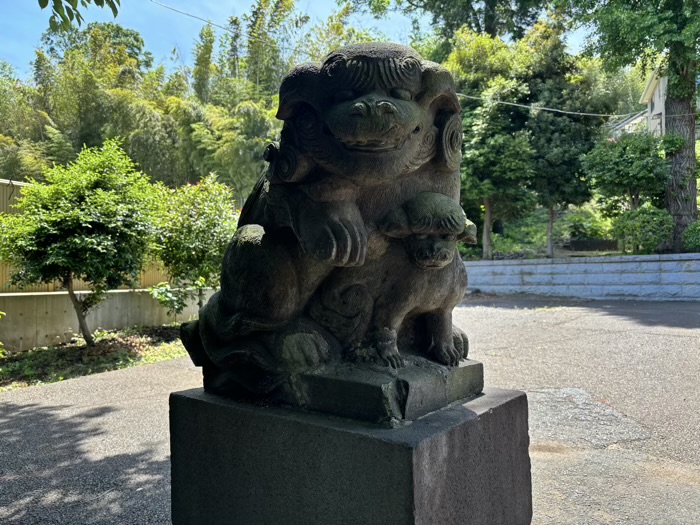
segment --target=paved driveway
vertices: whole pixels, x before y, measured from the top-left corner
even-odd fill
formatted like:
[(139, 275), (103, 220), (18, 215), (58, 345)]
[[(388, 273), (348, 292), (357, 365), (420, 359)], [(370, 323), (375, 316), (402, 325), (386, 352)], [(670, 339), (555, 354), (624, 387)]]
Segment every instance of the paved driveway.
[[(534, 525), (698, 525), (700, 516), (700, 305), (685, 303), (587, 302), (525, 298), (470, 299), (456, 311), (455, 322), (471, 335), (472, 357), (485, 363), (487, 385), (528, 390), (530, 402), (535, 516)], [(47, 386), (0, 394), (0, 524), (132, 525), (169, 523), (168, 392), (200, 386), (200, 372), (183, 359), (153, 365), (96, 375)]]

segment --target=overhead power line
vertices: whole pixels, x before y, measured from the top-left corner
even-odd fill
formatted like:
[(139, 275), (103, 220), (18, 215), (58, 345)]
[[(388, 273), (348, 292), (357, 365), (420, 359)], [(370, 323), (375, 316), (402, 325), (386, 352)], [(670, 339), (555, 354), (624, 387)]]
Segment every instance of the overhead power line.
[[(480, 97), (457, 93), (457, 95), (469, 99), (481, 101), (539, 111), (546, 111), (570, 115), (597, 117), (620, 118), (624, 118), (639, 114), (639, 111), (625, 114), (609, 114), (582, 112), (571, 111), (532, 105), (521, 104), (497, 100), (491, 100)], [(153, 3), (167, 9), (175, 12), (207, 23), (231, 34), (235, 34), (228, 28), (217, 24), (210, 20), (188, 12), (178, 9), (155, 0), (149, 0)], [(666, 115), (666, 118), (691, 116), (696, 114), (680, 114), (678, 115)], [(249, 37), (248, 40), (257, 40)]]
[[(598, 113), (578, 112), (540, 106), (515, 103), (497, 100), (486, 99), (486, 98), (457, 93), (457, 95), (469, 99), (492, 103), (517, 107), (532, 110), (553, 112), (562, 114), (573, 115), (597, 117), (624, 118), (640, 114), (644, 110), (626, 114), (606, 114)], [(697, 115), (697, 113), (692, 113), (690, 114), (675, 114), (665, 115), (665, 118), (684, 117)]]
[(178, 9), (162, 3), (155, 0), (149, 0), (153, 3), (162, 7), (186, 16), (205, 22), (215, 27), (219, 28), (232, 34), (234, 33), (228, 28), (217, 24), (210, 20)]
[(570, 111), (547, 107), (514, 103), (497, 100), (491, 100), (480, 97), (472, 96), (460, 93), (456, 94), (465, 98), (498, 104), (518, 107), (533, 110), (554, 112), (564, 114), (597, 117), (608, 117), (623, 118), (639, 114), (639, 111), (626, 114), (608, 114), (594, 113)]

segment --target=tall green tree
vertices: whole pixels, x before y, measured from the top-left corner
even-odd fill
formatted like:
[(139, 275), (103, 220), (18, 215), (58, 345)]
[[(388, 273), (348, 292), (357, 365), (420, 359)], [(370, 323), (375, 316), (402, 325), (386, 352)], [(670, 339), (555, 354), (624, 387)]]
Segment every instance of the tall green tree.
[(684, 144), (671, 157), (671, 175), (666, 190), (666, 208), (675, 220), (672, 244), (673, 251), (681, 251), (683, 233), (687, 226), (698, 219), (695, 142), (696, 101), (700, 34), (700, 3), (688, 0), (672, 0), (660, 3), (652, 0), (569, 0), (567, 5), (574, 18), (592, 29), (591, 49), (599, 54), (607, 64), (614, 67), (634, 64), (639, 58), (652, 53), (664, 56), (658, 74), (669, 77), (665, 105), (667, 133), (684, 138)]
[[(84, 149), (74, 163), (49, 169), (44, 173), (45, 183), (35, 182), (24, 189), (17, 205), (19, 213), (0, 216), (0, 257), (15, 269), (11, 279), (14, 284), (25, 285), (57, 281), (67, 290), (76, 313), (80, 331), (89, 346), (95, 343), (86, 319), (87, 312), (105, 298), (106, 290), (134, 282), (142, 266), (152, 230), (149, 215), (151, 187), (146, 177), (134, 169), (134, 165), (115, 141), (108, 141), (100, 149)], [(92, 291), (88, 294), (76, 294), (75, 283), (78, 279), (87, 283)]]
[(207, 24), (200, 32), (198, 41), (195, 46), (195, 65), (193, 71), (193, 89), (198, 99), (205, 105), (209, 100), (210, 90), (210, 84), (214, 71), (214, 65), (212, 60), (215, 41), (215, 35), (211, 25)]
[(460, 28), (464, 26), (477, 33), (484, 33), (492, 37), (508, 35), (520, 38), (535, 21), (547, 3), (539, 0), (393, 0), (352, 0), (353, 5), (367, 10), (377, 16), (383, 16), (391, 9), (397, 9), (410, 16), (419, 13), (431, 13), (434, 24), (443, 37), (450, 37)]
[(99, 32), (104, 39), (109, 40), (112, 49), (116, 50), (122, 48), (130, 58), (134, 59), (139, 70), (144, 71), (150, 68), (153, 64), (153, 55), (145, 49), (145, 43), (139, 32), (112, 22), (91, 22), (83, 29), (72, 27), (66, 29), (60, 28), (56, 30), (49, 28), (42, 36), (41, 43), (42, 50), (52, 58), (60, 61), (66, 52), (73, 49), (80, 48), (88, 54), (91, 42), (94, 38), (93, 33)]
[(247, 79), (255, 86), (254, 99), (264, 96), (271, 96), (276, 93), (283, 77), (289, 69), (290, 62), (294, 60), (294, 44), (290, 38), (294, 30), (304, 26), (310, 18), (304, 15), (296, 16), (294, 12), (295, 0), (256, 0), (249, 14), (243, 15), (243, 21), (247, 27), (245, 36), (246, 50), (245, 58)]
[(513, 48), (501, 40), (462, 28), (455, 37), (453, 50), (445, 64), (455, 77), (460, 91), (470, 97), (463, 100), (464, 144), (464, 160), (462, 164), (462, 191), (463, 207), (470, 208), (473, 202), (477, 202), (483, 212), (482, 242), (483, 258), (492, 259), (492, 229), (495, 221), (514, 217), (534, 206), (534, 195), (529, 186), (534, 170), (534, 154), (529, 131), (525, 129), (528, 113), (520, 108), (501, 104), (500, 102), (523, 103), (529, 94), (528, 85), (521, 80), (523, 68)]
[[(565, 209), (570, 205), (580, 206), (591, 197), (589, 185), (580, 163), (580, 157), (592, 148), (604, 122), (601, 117), (559, 113), (547, 111), (530, 111), (526, 125), (534, 152), (534, 170), (530, 185), (537, 196), (538, 204), (547, 209), (547, 257), (554, 257), (553, 233), (557, 212)], [(574, 112), (605, 113), (613, 109), (606, 103), (606, 98), (598, 96), (603, 90), (594, 77), (584, 71), (585, 64), (568, 53), (563, 38), (564, 26), (555, 20), (538, 22), (516, 46), (516, 52), (527, 65), (524, 73), (529, 89), (528, 101), (531, 105), (549, 108), (556, 108)]]
[(198, 170), (216, 173), (221, 181), (232, 187), (237, 196), (247, 195), (253, 188), (265, 166), (261, 153), (266, 145), (277, 137), (281, 129), (280, 123), (274, 117), (276, 109), (249, 101), (240, 103), (231, 113), (223, 108), (209, 106), (205, 110), (205, 117), (202, 121), (193, 124), (191, 138), (197, 151)]

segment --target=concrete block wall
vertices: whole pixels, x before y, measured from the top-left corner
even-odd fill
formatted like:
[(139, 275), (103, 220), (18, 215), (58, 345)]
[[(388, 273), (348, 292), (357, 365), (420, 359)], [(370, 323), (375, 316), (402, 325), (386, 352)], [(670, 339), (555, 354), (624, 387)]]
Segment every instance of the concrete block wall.
[(669, 254), (661, 255), (574, 258), (523, 260), (484, 261), (466, 261), (465, 266), (469, 276), (469, 289), (498, 294), (511, 294), (524, 293), (540, 295), (574, 297), (592, 299), (680, 300), (685, 301), (700, 301), (700, 254)]
[[(0, 322), (0, 340), (9, 351), (22, 351), (41, 346), (46, 346), (67, 341), (79, 332), (75, 312), (66, 292), (48, 292), (46, 293), (20, 293), (0, 294), (0, 310), (7, 314)], [(106, 300), (88, 314), (87, 321), (90, 329), (119, 329), (136, 325), (151, 326), (160, 325), (177, 321), (186, 321), (195, 317), (198, 309), (196, 303), (191, 304), (178, 316), (167, 316), (167, 310), (163, 307), (144, 290), (115, 290), (109, 292)]]

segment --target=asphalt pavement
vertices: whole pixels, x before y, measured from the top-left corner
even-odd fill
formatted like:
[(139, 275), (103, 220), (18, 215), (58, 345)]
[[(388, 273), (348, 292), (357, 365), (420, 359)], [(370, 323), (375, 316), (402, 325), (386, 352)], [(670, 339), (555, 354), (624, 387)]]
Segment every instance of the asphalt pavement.
[[(455, 311), (455, 322), (470, 335), (471, 357), (484, 362), (487, 386), (524, 389), (529, 397), (535, 525), (699, 525), (700, 517), (700, 304), (679, 302), (583, 301), (521, 297), (481, 297), (471, 297)], [(0, 524), (141, 525), (170, 523), (169, 494), (168, 393), (201, 386), (200, 373), (185, 359), (101, 374), (0, 394)]]

